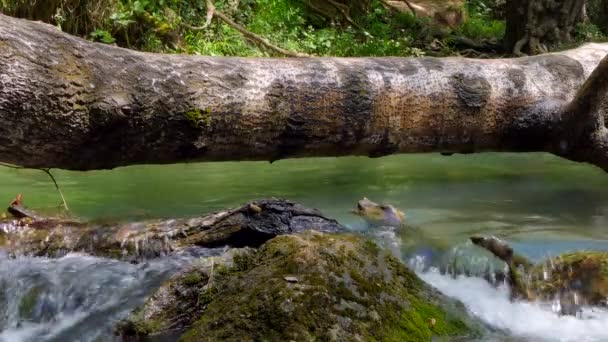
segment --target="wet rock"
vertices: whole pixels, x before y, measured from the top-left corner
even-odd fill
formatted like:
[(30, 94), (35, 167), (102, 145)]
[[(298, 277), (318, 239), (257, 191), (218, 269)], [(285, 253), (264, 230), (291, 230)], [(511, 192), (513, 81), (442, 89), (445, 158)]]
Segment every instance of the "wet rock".
[(290, 283), (296, 283), (298, 282), (298, 278), (296, 277), (291, 276), (287, 276), (283, 278), (285, 279), (284, 280)]
[[(174, 322), (179, 319), (180, 341), (234, 341), (267, 340), (275, 341), (336, 340), (350, 341), (369, 340), (430, 341), (435, 338), (472, 337), (482, 328), (469, 318), (464, 307), (442, 295), (424, 283), (391, 254), (381, 250), (371, 242), (360, 237), (342, 234), (325, 234), (313, 231), (298, 234), (277, 236), (256, 250), (232, 250), (230, 257), (215, 260), (202, 271), (198, 268), (186, 272), (164, 284), (158, 292), (118, 327), (117, 332), (123, 336), (146, 336), (164, 334), (175, 326)], [(189, 278), (200, 273), (203, 280), (188, 296), (176, 296), (177, 288), (185, 288)], [(285, 280), (297, 277), (297, 284)], [(169, 300), (158, 300), (167, 297), (167, 293), (173, 294)], [(436, 320), (434, 326), (427, 323), (432, 319)]]
[[(201, 258), (198, 262), (186, 269), (181, 271), (166, 282), (150, 297), (146, 300), (145, 304), (132, 313), (129, 317), (118, 324), (115, 329), (116, 333), (127, 341), (149, 340), (146, 338), (153, 337), (161, 340), (165, 338), (172, 340), (177, 340), (178, 336), (188, 327), (192, 325), (197, 317), (201, 315), (209, 302), (208, 298), (204, 295), (212, 282), (216, 267), (229, 267), (233, 265), (234, 250), (229, 250), (221, 256)], [(248, 253), (247, 249), (240, 249), (239, 253)], [(176, 338), (170, 339), (171, 335)]]
[(606, 306), (606, 298), (608, 298), (608, 252), (592, 251), (581, 251), (563, 254), (538, 263), (532, 263), (524, 257), (514, 253), (512, 248), (505, 242), (493, 237), (472, 237), (471, 241), (475, 244), (488, 250), (507, 264), (509, 269), (508, 276), (509, 283), (514, 298), (549, 302), (557, 300), (559, 307), (558, 314), (576, 315), (581, 305)]
[(244, 247), (257, 247), (278, 235), (295, 233), (310, 229), (326, 232), (335, 232), (346, 231), (344, 227), (336, 221), (325, 217), (318, 210), (307, 208), (297, 203), (282, 199), (266, 199), (249, 203), (237, 208), (188, 219), (177, 219), (146, 221), (121, 224), (105, 224), (80, 222), (68, 219), (54, 218), (0, 220), (0, 248), (4, 248), (13, 255), (25, 254), (30, 255), (55, 257), (64, 255), (69, 252), (77, 251), (99, 256), (135, 261), (165, 255), (190, 246), (215, 247), (221, 246)]
[(364, 197), (363, 199), (357, 202), (357, 208), (352, 211), (355, 214), (360, 216), (371, 224), (376, 225), (398, 227), (404, 223), (405, 218), (405, 214), (391, 205), (385, 204), (378, 204)]

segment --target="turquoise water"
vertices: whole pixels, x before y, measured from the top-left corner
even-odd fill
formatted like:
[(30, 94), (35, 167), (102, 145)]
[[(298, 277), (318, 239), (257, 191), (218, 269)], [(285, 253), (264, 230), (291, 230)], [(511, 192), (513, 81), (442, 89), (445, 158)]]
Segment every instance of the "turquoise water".
[[(373, 159), (362, 157), (300, 159), (279, 161), (272, 164), (264, 162), (240, 162), (134, 166), (104, 171), (83, 172), (53, 171), (75, 216), (90, 219), (131, 219), (194, 216), (238, 205), (250, 200), (273, 196), (289, 198), (320, 209), (327, 215), (336, 218), (355, 229), (360, 229), (364, 222), (349, 213), (357, 200), (365, 196), (377, 202), (390, 203), (406, 212), (408, 223), (422, 227), (431, 235), (454, 239), (464, 239), (472, 233), (491, 233), (513, 240), (595, 240), (595, 245), (608, 239), (608, 175), (594, 166), (569, 162), (547, 154), (491, 154), (442, 156), (434, 155), (404, 155)], [(23, 193), (25, 204), (31, 207), (51, 211), (59, 204), (60, 198), (48, 176), (41, 171), (0, 168), (0, 202), (9, 203), (16, 193)]]
[[(391, 203), (406, 213), (408, 223), (418, 227), (431, 237), (443, 240), (450, 246), (463, 246), (471, 234), (492, 234), (507, 239), (518, 252), (535, 259), (573, 249), (608, 250), (608, 174), (590, 165), (572, 163), (546, 154), (486, 154), (445, 157), (433, 154), (396, 156), (374, 159), (356, 157), (286, 160), (272, 164), (260, 162), (207, 163), (155, 166), (135, 166), (107, 171), (77, 172), (53, 170), (74, 216), (92, 220), (135, 220), (139, 219), (195, 216), (239, 205), (248, 201), (268, 197), (285, 197), (319, 209), (354, 230), (362, 231), (368, 228), (360, 218), (348, 213), (364, 195), (377, 202)], [(198, 256), (185, 255), (155, 260), (138, 265), (78, 255), (69, 255), (61, 259), (33, 258), (8, 259), (0, 253), (0, 278), (9, 294), (0, 308), (0, 342), (27, 341), (109, 341), (113, 324), (149, 296), (156, 286), (182, 265), (186, 265)], [(608, 312), (591, 309), (592, 318), (581, 320), (571, 317), (560, 317), (540, 305), (510, 301), (507, 289), (494, 289), (479, 278), (453, 278), (430, 272), (421, 274), (422, 278), (445, 293), (462, 301), (468, 309), (490, 326), (498, 330), (497, 337), (485, 336), (482, 341), (603, 341), (607, 339)], [(41, 171), (0, 168), (0, 202), (8, 205), (17, 193), (23, 193), (25, 206), (55, 214), (60, 198), (48, 176)], [(33, 321), (23, 325), (18, 322), (18, 304), (34, 286), (41, 286), (44, 291), (34, 306)], [(373, 232), (393, 240), (381, 230)]]

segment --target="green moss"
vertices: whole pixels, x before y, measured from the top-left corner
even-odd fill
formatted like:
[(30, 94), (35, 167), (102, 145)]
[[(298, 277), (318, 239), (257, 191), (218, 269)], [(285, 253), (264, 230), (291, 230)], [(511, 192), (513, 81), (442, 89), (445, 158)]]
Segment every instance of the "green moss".
[(206, 290), (200, 293), (198, 299), (199, 303), (202, 305), (206, 305), (210, 303), (215, 297), (215, 296), (218, 292), (218, 287), (211, 287)]
[[(202, 339), (240, 341), (259, 340), (330, 340), (338, 336), (346, 340), (364, 339), (379, 341), (428, 341), (438, 336), (460, 336), (472, 333), (471, 326), (460, 317), (451, 314), (441, 305), (445, 300), (425, 285), (397, 259), (360, 239), (351, 235), (328, 235), (316, 233), (307, 233), (294, 236), (280, 236), (268, 242), (256, 252), (237, 262), (230, 268), (221, 268), (221, 279), (199, 296), (199, 302), (206, 304), (207, 308), (199, 319), (182, 337), (181, 341), (198, 341)], [(298, 283), (290, 283), (284, 280), (284, 276), (297, 276)]]
[(28, 320), (32, 318), (36, 305), (39, 299), (39, 296), (43, 293), (43, 289), (37, 286), (30, 289), (21, 299), (18, 310), (19, 312), (19, 317), (22, 319)]
[(145, 336), (163, 331), (167, 327), (164, 321), (158, 318), (154, 319), (146, 319), (144, 316), (143, 311), (137, 311), (130, 316), (129, 320), (123, 321), (118, 325), (117, 329), (123, 334), (127, 336)]
[(212, 122), (211, 109), (207, 108), (201, 111), (199, 108), (194, 108), (186, 111), (185, 115), (188, 121), (195, 127), (199, 128), (210, 127)]
[(237, 252), (233, 257), (233, 265), (234, 263), (233, 269), (240, 271), (244, 271), (250, 268), (254, 265), (255, 261), (254, 255), (255, 254), (248, 251), (245, 251), (241, 252)]
[(370, 239), (368, 239), (363, 242), (363, 246), (366, 252), (372, 255), (373, 256), (378, 256), (381, 250), (379, 246), (374, 242)]
[[(530, 297), (530, 299), (544, 299), (549, 300), (569, 289), (573, 288), (577, 288), (577, 292), (585, 301), (594, 305), (602, 305), (608, 296), (608, 252), (580, 251), (579, 252), (567, 253), (553, 258), (549, 261), (535, 265), (529, 270), (530, 281), (524, 295)], [(544, 273), (549, 268), (551, 275), (550, 279), (545, 279)]]
[(442, 336), (465, 336), (471, 333), (470, 328), (461, 320), (446, 313), (444, 309), (432, 304), (426, 303), (418, 298), (410, 295), (408, 308), (401, 311), (401, 314), (393, 318), (394, 320), (385, 326), (385, 331), (381, 332), (383, 341), (429, 341)]
[(206, 281), (206, 279), (199, 273), (197, 272), (193, 272), (188, 274), (181, 279), (182, 283), (186, 286), (195, 286), (200, 284), (204, 281)]
[(190, 121), (193, 126), (198, 127), (199, 127), (199, 123), (202, 117), (202, 113), (201, 113), (200, 109), (196, 108), (195, 109), (191, 109), (187, 111), (186, 111), (185, 115), (188, 120)]

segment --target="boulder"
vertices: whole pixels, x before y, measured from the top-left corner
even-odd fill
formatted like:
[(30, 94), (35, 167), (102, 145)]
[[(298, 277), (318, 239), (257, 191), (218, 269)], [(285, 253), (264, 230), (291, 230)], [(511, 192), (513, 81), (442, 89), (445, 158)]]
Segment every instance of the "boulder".
[(143, 305), (117, 326), (116, 333), (128, 340), (143, 340), (160, 336), (179, 336), (180, 341), (254, 341), (259, 340), (282, 341), (361, 341), (365, 340), (388, 341), (429, 341), (441, 338), (469, 340), (480, 333), (482, 328), (468, 316), (463, 305), (447, 298), (423, 282), (395, 257), (364, 238), (346, 234), (324, 234), (313, 230), (298, 234), (277, 236), (256, 250), (233, 250), (228, 257), (205, 262), (177, 276), (166, 283)]

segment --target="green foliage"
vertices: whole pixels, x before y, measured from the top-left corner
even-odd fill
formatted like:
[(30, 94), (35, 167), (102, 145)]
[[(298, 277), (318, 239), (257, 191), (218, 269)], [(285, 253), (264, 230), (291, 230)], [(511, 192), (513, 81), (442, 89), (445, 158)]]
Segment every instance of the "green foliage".
[[(339, 15), (333, 20), (313, 10), (308, 1), (278, 0), (213, 0), (216, 8), (232, 18), (238, 25), (263, 37), (272, 44), (285, 49), (320, 56), (422, 56), (430, 52), (437, 56), (456, 53), (450, 47), (454, 37), (464, 37), (476, 41), (489, 41), (498, 43), (504, 35), (506, 25), (504, 19), (505, 0), (468, 0), (465, 8), (468, 19), (455, 28), (438, 27), (431, 19), (420, 17), (386, 8), (380, 0), (368, 0), (359, 5), (355, 4), (349, 20)], [(26, 0), (0, 0), (0, 10), (8, 14), (49, 22), (68, 32), (81, 35), (95, 41), (151, 52), (172, 52), (216, 56), (273, 56), (277, 54), (263, 47), (256, 42), (248, 39), (232, 27), (216, 18), (208, 27), (202, 28), (207, 14), (204, 0), (104, 0), (100, 1), (68, 0), (55, 0), (34, 2)], [(592, 24), (581, 24), (576, 28), (576, 41), (605, 40), (605, 36), (598, 28), (597, 20)], [(590, 17), (601, 19), (600, 10), (608, 0), (592, 0), (589, 6)]]
[(43, 1), (21, 0), (0, 0), (0, 12), (10, 15), (33, 20), (40, 20), (57, 26), (61, 29), (72, 34), (86, 36), (95, 29), (102, 27), (109, 16), (115, 9), (115, 5), (118, 0), (101, 0), (95, 1), (73, 0), (47, 0)]
[(113, 38), (111, 33), (105, 30), (97, 29), (89, 33), (89, 37), (94, 41), (96, 41), (101, 42), (107, 44), (111, 44), (115, 43), (116, 40)]
[(605, 36), (608, 35), (608, 0), (587, 0), (586, 5), (587, 13), (591, 23), (598, 27), (602, 31)]
[(379, 1), (372, 2), (372, 10), (366, 15), (358, 19), (358, 27), (349, 26), (343, 27), (333, 26), (325, 20), (310, 13), (310, 9), (300, 3), (287, 0), (257, 0), (254, 5), (250, 3), (250, 19), (245, 26), (250, 30), (266, 37), (272, 37), (272, 42), (284, 48), (322, 56), (401, 56), (422, 55), (422, 51), (412, 46), (413, 39), (412, 34), (420, 25), (414, 17), (396, 13), (389, 13)]
[(504, 36), (506, 26), (505, 22), (476, 16), (473, 16), (456, 28), (455, 33), (458, 35), (476, 40), (486, 39), (498, 41)]
[(575, 37), (576, 41), (582, 42), (587, 41), (606, 41), (608, 37), (601, 31), (599, 27), (592, 23), (580, 23), (576, 26), (575, 33)]
[(458, 26), (455, 30), (455, 34), (461, 36), (476, 40), (488, 39), (489, 40), (499, 41), (504, 36), (506, 28), (506, 22), (503, 20), (495, 20), (492, 16), (491, 0), (469, 0), (466, 6), (466, 10), (468, 14), (468, 19)]

